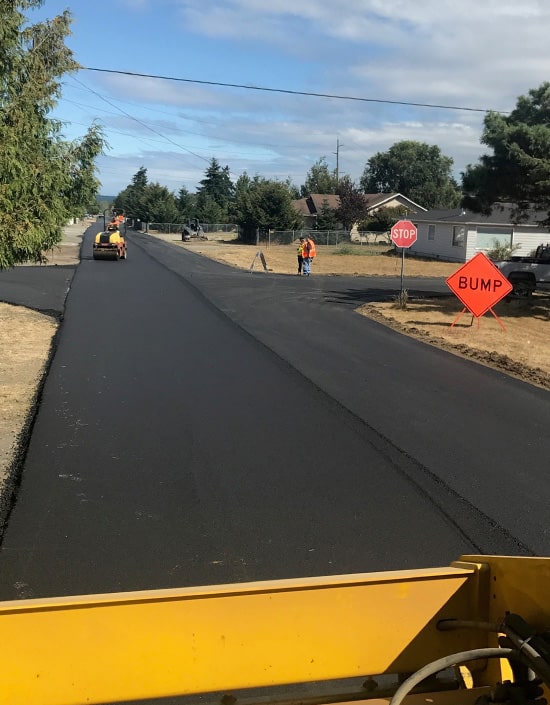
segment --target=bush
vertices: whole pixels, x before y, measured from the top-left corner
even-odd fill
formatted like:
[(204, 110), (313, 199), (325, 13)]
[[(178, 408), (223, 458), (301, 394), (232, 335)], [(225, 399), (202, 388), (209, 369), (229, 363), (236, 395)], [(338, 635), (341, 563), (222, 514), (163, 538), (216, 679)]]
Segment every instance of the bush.
[(496, 261), (500, 261), (508, 259), (521, 247), (520, 243), (513, 245), (500, 242), (496, 237), (492, 239), (493, 246), (488, 250), (486, 252), (487, 257), (491, 260)]
[(407, 289), (403, 289), (399, 294), (394, 297), (394, 308), (400, 309), (406, 311), (409, 300), (409, 295)]

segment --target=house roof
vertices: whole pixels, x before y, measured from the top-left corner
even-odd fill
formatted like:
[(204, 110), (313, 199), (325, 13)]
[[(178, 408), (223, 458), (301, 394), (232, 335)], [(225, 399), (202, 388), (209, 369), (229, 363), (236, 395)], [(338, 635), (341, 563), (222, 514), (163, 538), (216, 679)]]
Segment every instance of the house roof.
[[(294, 201), (294, 205), (297, 211), (303, 215), (316, 215), (322, 211), (324, 201), (326, 201), (331, 209), (336, 210), (340, 205), (340, 196), (333, 194), (311, 194), (307, 197)], [(370, 209), (383, 207), (384, 204), (396, 199), (400, 199), (409, 203), (411, 207), (418, 211), (425, 211), (426, 209), (420, 206), (398, 192), (392, 193), (377, 193), (364, 195), (368, 208)]]
[(331, 209), (337, 209), (340, 205), (340, 196), (333, 194), (310, 194), (309, 199), (305, 199), (311, 201), (313, 208), (309, 213), (320, 213), (323, 207), (323, 203), (326, 201)]
[[(508, 204), (501, 204), (494, 207), (491, 214), (487, 215), (476, 213), (464, 209), (434, 210), (427, 211), (419, 214), (415, 214), (413, 218), (415, 222), (437, 223), (446, 222), (461, 224), (496, 225), (513, 225), (512, 213), (513, 209), (512, 205)], [(533, 210), (529, 212), (528, 220), (520, 222), (522, 226), (543, 229), (537, 218), (537, 212)]]
[(391, 193), (382, 193), (364, 194), (370, 209), (383, 207), (385, 203), (387, 203), (393, 200), (398, 200), (400, 199), (409, 203), (412, 207), (418, 211), (426, 211), (426, 209), (402, 194), (398, 192)]
[(294, 200), (293, 203), (295, 209), (302, 215), (306, 216), (311, 215), (311, 212), (307, 202), (307, 198), (301, 198), (303, 199)]

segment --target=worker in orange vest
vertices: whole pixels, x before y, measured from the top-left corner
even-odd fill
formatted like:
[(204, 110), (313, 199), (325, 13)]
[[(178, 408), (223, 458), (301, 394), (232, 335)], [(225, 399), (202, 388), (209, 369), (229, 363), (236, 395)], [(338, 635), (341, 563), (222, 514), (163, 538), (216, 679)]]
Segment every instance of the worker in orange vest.
[(307, 237), (304, 242), (303, 251), (303, 270), (304, 276), (310, 276), (311, 270), (311, 264), (316, 255), (316, 250), (315, 243), (311, 237)]

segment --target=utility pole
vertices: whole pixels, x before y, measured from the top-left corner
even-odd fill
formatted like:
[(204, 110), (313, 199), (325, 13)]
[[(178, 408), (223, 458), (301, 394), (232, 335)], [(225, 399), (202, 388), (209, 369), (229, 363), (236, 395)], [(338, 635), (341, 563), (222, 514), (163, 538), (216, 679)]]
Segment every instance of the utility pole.
[(336, 152), (334, 153), (336, 156), (336, 184), (338, 187), (339, 181), (339, 151), (342, 146), (344, 146), (339, 143), (339, 138), (337, 138), (337, 143)]

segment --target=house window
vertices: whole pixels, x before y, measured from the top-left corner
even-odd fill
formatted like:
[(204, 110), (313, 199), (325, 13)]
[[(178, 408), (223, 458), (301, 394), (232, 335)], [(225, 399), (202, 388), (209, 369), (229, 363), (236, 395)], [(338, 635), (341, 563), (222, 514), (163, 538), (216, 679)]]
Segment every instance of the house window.
[(492, 226), (478, 226), (477, 230), (476, 249), (479, 251), (487, 251), (498, 245), (503, 246), (512, 246), (513, 232), (511, 228)]
[(428, 225), (428, 240), (430, 241), (434, 241), (435, 239), (435, 225)]
[(456, 225), (458, 226), (453, 226), (453, 238), (452, 243), (453, 247), (463, 247), (465, 244), (465, 226), (461, 225)]

